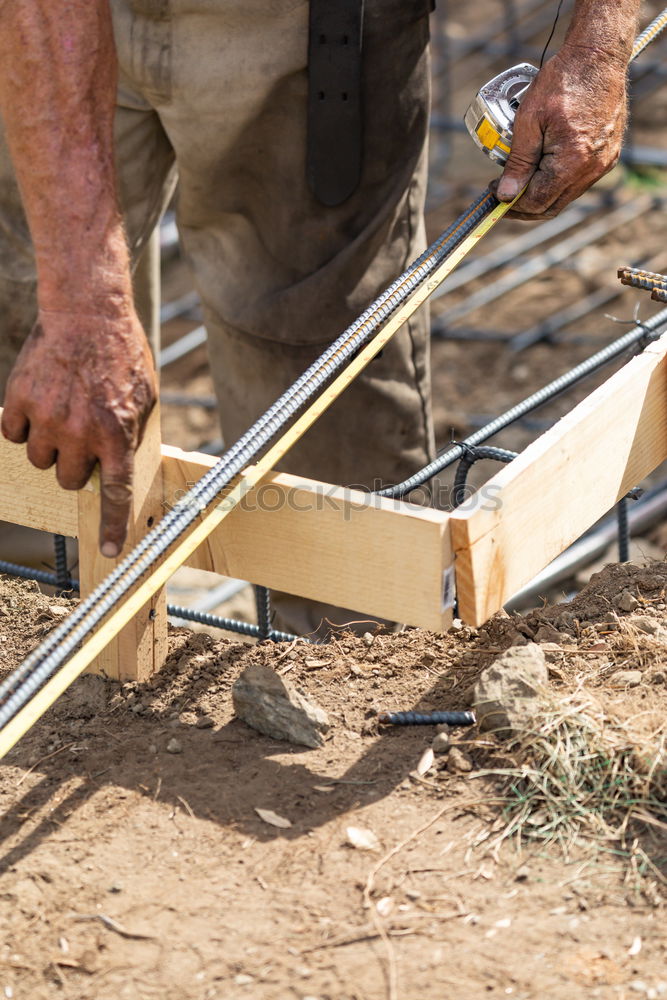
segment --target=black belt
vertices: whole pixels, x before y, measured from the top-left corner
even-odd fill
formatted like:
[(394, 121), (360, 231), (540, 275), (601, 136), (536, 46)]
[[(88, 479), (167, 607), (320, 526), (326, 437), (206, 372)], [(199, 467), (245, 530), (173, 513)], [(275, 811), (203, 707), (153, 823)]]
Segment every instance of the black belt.
[(334, 206), (344, 202), (353, 192), (359, 183), (362, 161), (363, 127), (361, 83), (361, 56), (364, 0), (310, 0), (309, 31), (309, 85), (307, 175), (309, 185), (316, 198), (325, 205)]

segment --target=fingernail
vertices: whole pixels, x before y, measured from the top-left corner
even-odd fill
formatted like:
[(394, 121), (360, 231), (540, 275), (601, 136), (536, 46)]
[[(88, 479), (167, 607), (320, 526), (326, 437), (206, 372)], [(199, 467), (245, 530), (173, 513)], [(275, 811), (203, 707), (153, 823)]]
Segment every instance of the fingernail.
[(511, 201), (518, 195), (521, 188), (520, 182), (513, 178), (508, 178), (502, 177), (498, 185), (498, 199), (505, 201)]
[(118, 546), (114, 542), (107, 541), (102, 545), (101, 550), (102, 555), (108, 558), (116, 558), (120, 551)]

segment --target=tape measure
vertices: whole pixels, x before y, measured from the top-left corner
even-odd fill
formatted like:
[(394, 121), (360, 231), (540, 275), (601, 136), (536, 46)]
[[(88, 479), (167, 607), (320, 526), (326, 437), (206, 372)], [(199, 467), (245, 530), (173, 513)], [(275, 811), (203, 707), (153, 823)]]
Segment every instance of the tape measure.
[(464, 122), (474, 142), (493, 161), (502, 165), (506, 162), (510, 151), (513, 135), (513, 128), (515, 116), (528, 89), (538, 73), (538, 69), (530, 63), (520, 63), (500, 73), (481, 88), (464, 116)]

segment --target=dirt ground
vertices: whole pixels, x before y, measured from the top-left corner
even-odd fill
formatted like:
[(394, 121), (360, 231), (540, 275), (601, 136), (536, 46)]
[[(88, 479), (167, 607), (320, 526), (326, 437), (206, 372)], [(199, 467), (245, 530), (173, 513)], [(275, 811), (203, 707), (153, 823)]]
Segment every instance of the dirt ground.
[[(667, 647), (661, 633), (647, 634), (636, 623), (644, 617), (667, 622), (667, 565), (658, 562), (645, 569), (609, 568), (570, 604), (515, 618), (499, 615), (481, 631), (463, 627), (440, 636), (413, 630), (375, 637), (372, 644), (345, 636), (315, 651), (304, 644), (257, 646), (174, 628), (168, 668), (149, 685), (116, 684), (83, 677), (11, 752), (0, 774), (0, 996), (22, 1000), (409, 1000), (455, 994), (463, 1000), (506, 996), (530, 1000), (667, 998), (667, 854), (665, 801), (651, 813), (629, 802), (630, 822), (616, 839), (590, 829), (563, 851), (526, 828), (522, 841), (502, 839), (510, 809), (506, 779), (486, 775), (500, 748), (476, 729), (454, 732), (453, 744), (471, 757), (471, 772), (452, 771), (446, 754), (420, 776), (416, 766), (436, 735), (433, 727), (393, 729), (377, 725), (380, 710), (466, 708), (475, 679), (501, 649), (534, 639), (550, 623), (560, 635), (548, 653), (551, 688), (563, 699), (583, 690), (602, 704), (610, 727), (631, 733), (664, 771)], [(634, 292), (619, 290), (619, 298), (567, 330), (565, 340), (514, 355), (500, 342), (433, 341), (434, 406), (439, 447), (476, 429), (479, 416), (496, 414), (623, 332), (604, 313), (629, 321), (638, 302), (645, 317), (655, 308)], [(654, 210), (466, 320), (464, 325), (517, 333), (614, 278), (618, 265), (650, 257), (659, 271), (667, 230), (664, 210)], [(229, 689), (245, 666), (259, 660), (274, 667), (327, 710), (333, 727), (322, 749), (306, 750), (268, 739), (234, 718)], [(435, 237), (493, 175), (465, 136), (453, 135), (447, 159), (443, 135), (433, 131), (428, 229)], [(30, 585), (0, 577), (0, 642), (3, 676), (59, 621), (67, 600), (47, 597)], [(495, 0), (455, 6), (441, 1), (433, 22), (435, 54), (501, 16), (508, 5)], [(195, 450), (220, 438), (214, 409), (163, 403), (164, 439)], [(479, 55), (451, 68), (448, 111), (460, 119), (475, 88), (511, 60), (501, 52), (494, 63)], [(213, 393), (204, 347), (163, 371), (162, 390), (205, 398)], [(667, 149), (665, 87), (633, 108), (635, 141)], [(513, 428), (492, 442), (518, 450), (597, 383), (593, 379), (538, 413), (538, 422)], [(619, 171), (605, 182), (618, 195), (664, 191), (662, 174)], [(167, 300), (192, 288), (182, 261), (172, 257), (164, 267)], [(378, 839), (374, 851), (349, 846), (348, 827), (367, 829)], [(485, 244), (484, 253), (526, 229), (509, 220)], [(167, 344), (199, 322), (195, 314), (165, 324)], [(626, 588), (640, 600), (632, 614), (618, 612), (614, 600)], [(31, 561), (23, 536), (1, 557)], [(618, 687), (616, 672), (641, 670), (638, 686)], [(272, 810), (291, 824), (277, 828), (261, 819), (256, 809)], [(464, 300), (467, 288), (434, 306), (434, 313)], [(443, 83), (436, 79), (436, 110), (445, 108)], [(667, 531), (655, 539), (667, 551)], [(651, 2), (644, 19), (662, 6)]]
[[(499, 779), (483, 776), (497, 743), (473, 729), (454, 732), (454, 746), (470, 755), (470, 773), (450, 772), (451, 751), (420, 776), (415, 768), (436, 734), (433, 726), (394, 729), (378, 725), (378, 710), (466, 708), (472, 683), (499, 651), (551, 627), (561, 645), (547, 645), (551, 686), (561, 696), (581, 686), (603, 701), (610, 724), (641, 723), (644, 749), (653, 747), (656, 718), (663, 721), (662, 751), (653, 762), (664, 771), (667, 646), (636, 627), (640, 618), (665, 618), (666, 564), (657, 563), (643, 570), (630, 566), (608, 568), (571, 604), (522, 618), (499, 615), (479, 631), (464, 627), (440, 636), (413, 630), (368, 641), (344, 636), (315, 650), (303, 644), (254, 646), (173, 629), (169, 665), (152, 683), (119, 685), (94, 677), (82, 677), (7, 756), (0, 783), (0, 996), (18, 998), (209, 1000), (380, 1000), (384, 998), (515, 996), (524, 999), (667, 997), (665, 902), (667, 898), (667, 800), (642, 825), (631, 821), (622, 839), (580, 838), (565, 857), (541, 840), (498, 842), (508, 814)], [(230, 686), (245, 666), (258, 660), (273, 667), (326, 709), (333, 727), (322, 749), (308, 750), (266, 738), (233, 717)], [(29, 584), (5, 578), (0, 581), (0, 631), (4, 674), (57, 622), (68, 601), (45, 597)], [(370, 830), (378, 840), (374, 851), (350, 847), (348, 827)], [(613, 674), (630, 667), (643, 671), (638, 687), (619, 690)], [(625, 589), (639, 598), (633, 615), (613, 612), (615, 597)], [(281, 829), (261, 820), (255, 809), (271, 810), (290, 823)]]

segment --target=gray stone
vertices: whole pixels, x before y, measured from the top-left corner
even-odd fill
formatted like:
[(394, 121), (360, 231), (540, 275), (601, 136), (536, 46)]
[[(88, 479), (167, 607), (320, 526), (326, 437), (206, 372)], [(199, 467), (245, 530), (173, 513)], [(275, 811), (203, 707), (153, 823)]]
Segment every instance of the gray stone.
[(561, 634), (555, 627), (547, 623), (540, 625), (540, 626), (535, 634), (534, 639), (536, 643), (560, 643), (562, 640)]
[(621, 611), (630, 612), (634, 611), (639, 605), (637, 598), (627, 589), (621, 592), (616, 598), (614, 602), (615, 606)]
[(183, 749), (181, 744), (179, 740), (174, 737), (168, 741), (166, 748), (167, 752), (171, 754), (178, 754), (182, 753)]
[(473, 702), (480, 730), (493, 732), (502, 738), (506, 738), (529, 727), (531, 718), (542, 705), (542, 692), (548, 685), (548, 672), (544, 652), (538, 644), (531, 644), (525, 647), (511, 647), (498, 657), (480, 676), (474, 688)]
[(641, 684), (643, 676), (641, 670), (621, 670), (616, 672), (611, 676), (611, 681), (614, 686), (633, 687), (639, 686)]
[(449, 734), (445, 732), (441, 732), (436, 735), (433, 740), (431, 746), (434, 754), (444, 754), (448, 752), (450, 745), (450, 739)]
[(461, 773), (467, 773), (473, 770), (473, 764), (469, 755), (453, 746), (449, 751), (447, 759), (447, 768), (449, 772), (454, 774)]
[(300, 693), (295, 687), (267, 666), (260, 664), (251, 664), (235, 682), (232, 689), (233, 704), (237, 716), (253, 728), (270, 737), (313, 748), (323, 745), (324, 735), (330, 728), (329, 720), (323, 709)]
[(194, 726), (198, 729), (208, 729), (213, 728), (215, 724), (215, 720), (211, 716), (207, 715), (203, 715), (198, 717)]
[(661, 627), (660, 622), (652, 618), (644, 616), (637, 616), (632, 619), (632, 624), (639, 630), (646, 634), (653, 635), (659, 631)]

